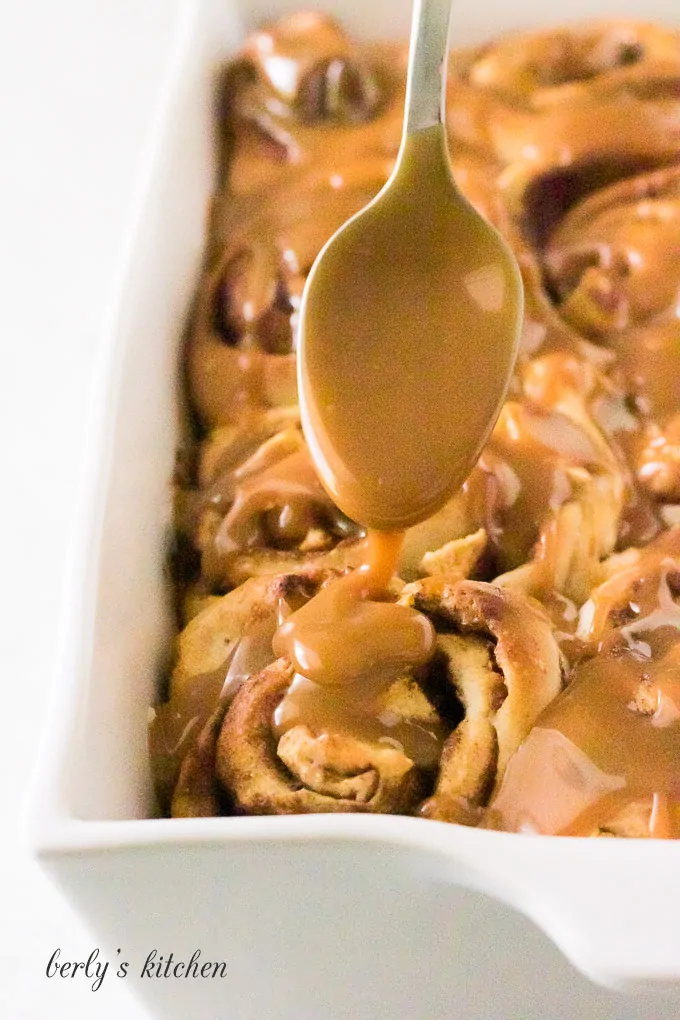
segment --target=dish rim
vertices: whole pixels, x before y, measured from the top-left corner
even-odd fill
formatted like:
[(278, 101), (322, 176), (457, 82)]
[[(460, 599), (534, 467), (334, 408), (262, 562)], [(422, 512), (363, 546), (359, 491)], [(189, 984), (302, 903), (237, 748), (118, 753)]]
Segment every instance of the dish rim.
[[(614, 874), (628, 882), (644, 869), (644, 883), (653, 886), (652, 900), (659, 908), (667, 901), (665, 926), (680, 935), (678, 923), (672, 926), (676, 863), (680, 849), (673, 840), (597, 840), (495, 832), (411, 817), (348, 814), (170, 819), (89, 820), (78, 817), (68, 801), (66, 777), (70, 755), (69, 742), (76, 727), (79, 699), (89, 680), (81, 651), (91, 632), (107, 479), (111, 468), (110, 410), (121, 392), (117, 361), (122, 352), (121, 327), (138, 257), (138, 244), (152, 191), (164, 163), (163, 154), (200, 20), (216, 17), (216, 0), (178, 0), (174, 37), (156, 101), (156, 110), (111, 299), (92, 381), (84, 464), (81, 470), (62, 598), (56, 673), (49, 694), (50, 731), (41, 734), (41, 748), (28, 801), (27, 837), (31, 852), (47, 865), (67, 857), (165, 847), (183, 850), (220, 844), (298, 844), (311, 841), (330, 844), (350, 843), (405, 852), (408, 857), (428, 860), (437, 874), (494, 896), (532, 918), (580, 970), (604, 983), (633, 988), (648, 982), (680, 982), (680, 965), (669, 944), (664, 953), (652, 952), (635, 961), (633, 951), (613, 957), (605, 942), (615, 922), (594, 924), (592, 910), (574, 922), (574, 886), (585, 878), (589, 888), (607, 890)], [(637, 909), (638, 926), (643, 925), (647, 912)], [(603, 912), (605, 899), (594, 903)], [(680, 908), (680, 892), (674, 898)]]

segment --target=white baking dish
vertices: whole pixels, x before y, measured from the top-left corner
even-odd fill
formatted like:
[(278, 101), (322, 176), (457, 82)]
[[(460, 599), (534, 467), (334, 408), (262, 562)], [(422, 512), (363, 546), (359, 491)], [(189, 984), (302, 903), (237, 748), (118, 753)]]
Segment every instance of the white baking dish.
[[(260, 18), (300, 7), (300, 0), (197, 0), (184, 4), (145, 186), (131, 235), (130, 252), (98, 382), (83, 514), (73, 558), (49, 747), (45, 753), (33, 802), (32, 839), (40, 858), (111, 954), (121, 945), (141, 993), (158, 1016), (183, 1020), (383, 1020), (442, 1020), (457, 1015), (474, 1020), (593, 1017), (626, 1020), (675, 1019), (680, 1012), (680, 847), (677, 843), (543, 838), (487, 832), (399, 817), (329, 816), (187, 820), (148, 819), (152, 798), (146, 748), (147, 709), (168, 654), (172, 630), (163, 564), (169, 527), (169, 482), (180, 425), (177, 354), (202, 252), (206, 204), (212, 188), (211, 85), (216, 67)], [(671, 22), (680, 18), (677, 0), (562, 0), (558, 2), (488, 0), (463, 6), (453, 22), (456, 41), (465, 42), (508, 28), (595, 14), (630, 13)], [(327, 1), (319, 6), (339, 14), (356, 32), (406, 35), (410, 18), (410, 0)], [(150, 950), (185, 961), (199, 948), (204, 960), (225, 961), (228, 977), (220, 980), (136, 979)], [(594, 980), (617, 989), (666, 992), (661, 1000), (625, 998), (588, 983), (563, 957)]]

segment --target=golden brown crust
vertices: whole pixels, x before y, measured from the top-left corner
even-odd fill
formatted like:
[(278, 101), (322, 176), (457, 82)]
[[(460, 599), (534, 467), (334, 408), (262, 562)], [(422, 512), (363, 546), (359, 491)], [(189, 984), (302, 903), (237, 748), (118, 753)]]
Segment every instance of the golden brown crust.
[(170, 695), (176, 695), (193, 677), (209, 673), (222, 667), (229, 659), (237, 643), (258, 625), (271, 618), (273, 630), (275, 610), (280, 600), (299, 595), (310, 597), (325, 577), (310, 571), (273, 577), (267, 576), (251, 578), (229, 593), (209, 603), (181, 632), (177, 641), (177, 657), (171, 680)]
[(333, 734), (312, 735), (306, 727), (294, 727), (277, 742), (272, 727), (274, 712), (293, 679), (293, 668), (282, 658), (243, 685), (226, 716), (218, 741), (216, 769), (219, 780), (232, 798), (237, 811), (248, 814), (283, 814), (345, 812), (408, 813), (416, 806), (424, 791), (423, 777), (409, 758), (394, 749), (373, 746), (343, 735)]
[(363, 549), (362, 539), (346, 539), (333, 548), (322, 551), (279, 551), (268, 549), (254, 549), (226, 557), (222, 563), (215, 561), (210, 570), (210, 577), (228, 587), (241, 585), (249, 579), (268, 578), (277, 575), (293, 574), (307, 570), (318, 571), (342, 571), (357, 567), (362, 563)]
[(474, 576), (483, 558), (488, 546), (488, 537), (485, 529), (481, 528), (474, 532), (461, 538), (450, 540), (443, 545), (424, 554), (420, 565), (421, 573), (428, 576), (445, 575), (451, 577), (457, 575), (462, 579)]
[(508, 592), (494, 585), (478, 582), (462, 581), (457, 586), (450, 605), (455, 619), (463, 632), (470, 630), (490, 635), (495, 641), (495, 659), (503, 674), (508, 696), (496, 713), (494, 723), (498, 738), (498, 773), (502, 775), (509, 758), (527, 734), (538, 715), (559, 692), (562, 686), (562, 663), (549, 621), (540, 606), (532, 600), (513, 592)]
[(183, 760), (171, 801), (171, 814), (172, 818), (185, 817), (213, 817), (225, 814), (224, 799), (220, 794), (216, 780), (215, 767), (217, 738), (227, 709), (226, 703), (222, 702), (217, 706), (204, 727), (195, 746)]
[(406, 586), (403, 598), (415, 608), (428, 614), (442, 626), (455, 629), (453, 634), (441, 634), (438, 641), (448, 660), (451, 680), (466, 711), (466, 720), (449, 737), (443, 754), (435, 793), (422, 809), (425, 816), (445, 820), (476, 820), (470, 809), (484, 804), (502, 777), (507, 763), (539, 715), (562, 688), (562, 661), (549, 622), (540, 605), (523, 595), (488, 583), (432, 578)]

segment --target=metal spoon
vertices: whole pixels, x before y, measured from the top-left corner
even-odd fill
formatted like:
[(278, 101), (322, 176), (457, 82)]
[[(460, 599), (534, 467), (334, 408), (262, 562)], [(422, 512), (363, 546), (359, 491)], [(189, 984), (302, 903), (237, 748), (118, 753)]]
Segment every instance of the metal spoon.
[(317, 469), (332, 498), (349, 517), (370, 528), (386, 531), (402, 529), (428, 517), (447, 501), (469, 474), (492, 428), (502, 404), (516, 355), (522, 311), (522, 286), (515, 260), (499, 234), (477, 214), (455, 186), (449, 163), (444, 117), (450, 0), (415, 0), (409, 61), (404, 134), (393, 174), (379, 195), (331, 238), (319, 255), (308, 278), (302, 300), (298, 354), (298, 382), (303, 428)]

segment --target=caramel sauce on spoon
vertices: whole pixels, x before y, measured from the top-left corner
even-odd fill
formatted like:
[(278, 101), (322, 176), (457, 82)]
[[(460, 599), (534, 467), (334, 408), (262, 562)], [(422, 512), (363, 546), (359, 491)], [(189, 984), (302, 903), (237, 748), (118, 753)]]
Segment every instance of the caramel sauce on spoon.
[(514, 361), (521, 310), (521, 290), (514, 263), (503, 242), (457, 192), (451, 174), (442, 124), (406, 136), (393, 178), (374, 202), (336, 234), (313, 267), (302, 304), (298, 376), (303, 426), (319, 475), (334, 500), (349, 517), (377, 530), (401, 530), (434, 514), (460, 486), (477, 459), (499, 412)]
[[(409, 65), (404, 136), (393, 174), (378, 196), (334, 235), (321, 252), (308, 277), (301, 306), (298, 354), (298, 385), (303, 428), (318, 474), (334, 501), (347, 516), (369, 528), (366, 566), (332, 584), (284, 623), (274, 639), (274, 651), (290, 658), (299, 674), (319, 687), (318, 699), (328, 702), (327, 689), (358, 683), (387, 686), (402, 670), (421, 666), (432, 654), (435, 636), (430, 622), (413, 610), (385, 601), (389, 583), (396, 570), (403, 529), (428, 517), (442, 507), (468, 476), (499, 414), (516, 355), (522, 306), (522, 289), (516, 264), (504, 242), (460, 194), (452, 178), (443, 123), (449, 0), (416, 0)], [(301, 716), (294, 684), (278, 714), (278, 720)]]

